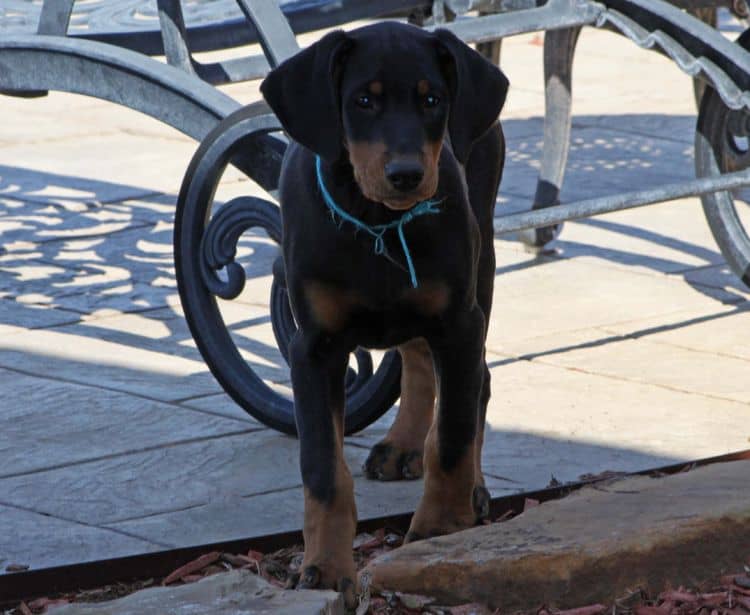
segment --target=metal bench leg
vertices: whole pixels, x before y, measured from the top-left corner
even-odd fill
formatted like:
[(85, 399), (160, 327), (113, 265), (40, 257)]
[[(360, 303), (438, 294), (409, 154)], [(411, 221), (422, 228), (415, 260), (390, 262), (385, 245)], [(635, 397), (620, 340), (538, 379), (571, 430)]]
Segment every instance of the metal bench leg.
[(38, 34), (66, 36), (75, 0), (46, 0), (42, 7), (37, 32)]
[[(541, 168), (534, 200), (533, 209), (538, 209), (559, 204), (559, 197), (562, 186), (570, 144), (572, 88), (572, 67), (576, 47), (581, 27), (549, 31), (545, 34), (544, 53), (545, 85), (545, 100), (544, 147)], [(562, 223), (551, 226), (527, 230), (519, 234), (522, 241), (531, 247), (543, 247), (557, 237), (562, 227)]]
[(166, 57), (169, 64), (181, 69), (189, 74), (195, 74), (192, 59), (187, 41), (187, 31), (182, 10), (181, 0), (158, 0), (157, 4), (163, 44)]
[(273, 68), (299, 51), (299, 47), (294, 34), (286, 18), (278, 5), (267, 0), (236, 0), (243, 13), (254, 25), (258, 33), (263, 50), (269, 64)]

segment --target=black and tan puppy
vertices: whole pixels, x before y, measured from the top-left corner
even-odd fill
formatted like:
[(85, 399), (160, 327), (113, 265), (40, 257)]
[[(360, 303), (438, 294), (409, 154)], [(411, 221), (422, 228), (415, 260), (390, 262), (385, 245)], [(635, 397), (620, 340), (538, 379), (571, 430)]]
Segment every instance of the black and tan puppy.
[(349, 353), (359, 346), (377, 348), (398, 347), (403, 360), (402, 397), (399, 414), (387, 437), (373, 449), (364, 469), (372, 477), (387, 479), (419, 476), (424, 468), (424, 495), (413, 518), (407, 540), (451, 532), (471, 526), (486, 512), (488, 499), (480, 466), (485, 411), (491, 388), (483, 351), (494, 282), (493, 210), (504, 161), (504, 139), (497, 119), (509, 85), (503, 74), (448, 31), (429, 32), (390, 21), (349, 32), (334, 31), (270, 72), (260, 89), (292, 140), (282, 168), (280, 191), (283, 225), (283, 251), (289, 296), (299, 328), (289, 350), (305, 497), (305, 552), (299, 586), (339, 588), (352, 602), (356, 575), (351, 549), (357, 523), (352, 478), (343, 457), (344, 379)]

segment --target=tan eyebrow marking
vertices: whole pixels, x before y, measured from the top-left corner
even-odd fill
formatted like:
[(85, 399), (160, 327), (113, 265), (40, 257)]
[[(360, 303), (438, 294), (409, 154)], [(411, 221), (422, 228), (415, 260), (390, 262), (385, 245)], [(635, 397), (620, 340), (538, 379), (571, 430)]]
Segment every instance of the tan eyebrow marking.
[(427, 80), (423, 79), (418, 82), (417, 86), (417, 90), (420, 95), (425, 95), (429, 92), (430, 88), (429, 82)]
[(383, 85), (381, 81), (374, 81), (369, 84), (368, 88), (371, 93), (375, 95), (381, 95), (383, 92)]

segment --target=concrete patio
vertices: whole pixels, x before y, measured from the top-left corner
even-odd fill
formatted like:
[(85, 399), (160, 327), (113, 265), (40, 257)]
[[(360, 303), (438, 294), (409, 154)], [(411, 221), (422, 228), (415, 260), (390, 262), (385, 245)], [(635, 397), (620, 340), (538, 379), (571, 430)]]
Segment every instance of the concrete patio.
[[(264, 427), (235, 405), (219, 388), (195, 348), (179, 307), (172, 261), (171, 232), (176, 194), (196, 142), (137, 113), (92, 99), (56, 94), (39, 100), (0, 99), (0, 449), (0, 574), (11, 563), (37, 568), (301, 528), (302, 500), (296, 441)], [(534, 256), (511, 237), (498, 237), (494, 309), (488, 345), (493, 384), (483, 464), (493, 496), (547, 486), (551, 479), (571, 481), (586, 473), (635, 470), (750, 448), (750, 293), (725, 267), (695, 198), (567, 224), (553, 252)], [(695, 108), (690, 80), (668, 60), (609, 32), (584, 31), (575, 68), (573, 147), (563, 200), (567, 201), (691, 178)], [(540, 36), (522, 36), (503, 43), (503, 65), (513, 86), (503, 118), (510, 149), (497, 214), (529, 208), (541, 152), (543, 89)], [(222, 310), (242, 352), (264, 378), (286, 388), (288, 371), (274, 344), (267, 309), (270, 265), (276, 248), (265, 237), (249, 236), (241, 244), (250, 279), (243, 295)], [(421, 482), (381, 483), (364, 480), (360, 468), (370, 446), (385, 434), (390, 415), (347, 441), (346, 451), (355, 479), (361, 518), (414, 509), (421, 490)], [(258, 190), (230, 172), (219, 199)], [(257, 83), (225, 88), (246, 103), (257, 99)]]

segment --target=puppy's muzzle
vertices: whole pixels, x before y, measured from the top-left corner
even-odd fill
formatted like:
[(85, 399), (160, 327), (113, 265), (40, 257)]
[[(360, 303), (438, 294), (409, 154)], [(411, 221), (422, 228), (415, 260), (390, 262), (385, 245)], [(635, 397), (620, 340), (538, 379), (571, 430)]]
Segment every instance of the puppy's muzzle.
[(410, 192), (415, 190), (420, 184), (424, 176), (424, 167), (418, 161), (402, 160), (396, 160), (386, 164), (384, 170), (386, 178), (394, 188), (400, 192)]

